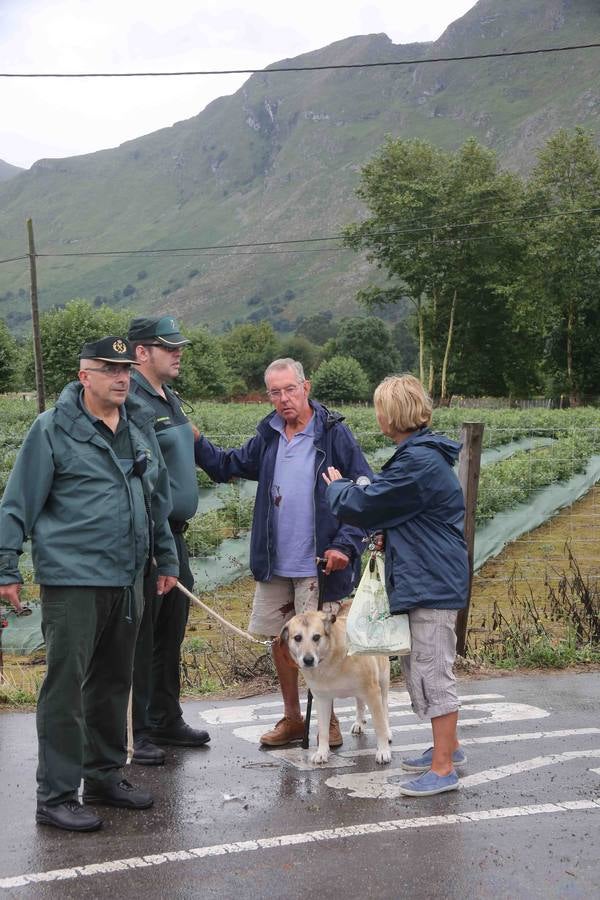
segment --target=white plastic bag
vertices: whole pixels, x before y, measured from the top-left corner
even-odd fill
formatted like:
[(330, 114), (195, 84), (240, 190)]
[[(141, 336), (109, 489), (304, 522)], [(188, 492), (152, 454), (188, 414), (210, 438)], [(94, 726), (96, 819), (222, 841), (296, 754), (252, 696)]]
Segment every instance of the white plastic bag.
[(377, 552), (372, 555), (360, 581), (347, 618), (347, 655), (361, 654), (402, 655), (410, 654), (411, 649), (409, 618), (407, 614), (391, 615), (385, 585), (384, 561), (381, 553)]

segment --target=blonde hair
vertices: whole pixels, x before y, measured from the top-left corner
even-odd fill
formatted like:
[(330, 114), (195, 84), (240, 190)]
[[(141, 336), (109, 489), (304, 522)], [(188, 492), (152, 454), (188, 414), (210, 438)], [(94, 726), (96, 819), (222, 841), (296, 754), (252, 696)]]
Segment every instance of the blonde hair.
[(410, 374), (388, 376), (376, 387), (374, 394), (374, 403), (377, 410), (393, 429), (399, 432), (414, 431), (430, 424), (432, 415), (432, 402), (419, 379)]

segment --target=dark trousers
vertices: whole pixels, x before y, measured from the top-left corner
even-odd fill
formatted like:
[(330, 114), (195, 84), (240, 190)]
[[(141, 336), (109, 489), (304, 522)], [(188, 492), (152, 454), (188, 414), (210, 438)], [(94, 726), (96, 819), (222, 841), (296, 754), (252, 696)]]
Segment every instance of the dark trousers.
[[(133, 732), (137, 736), (152, 728), (168, 728), (183, 717), (180, 703), (180, 652), (185, 633), (189, 611), (189, 601), (177, 588), (162, 596), (156, 595), (156, 570), (154, 569), (144, 581), (144, 613), (135, 653), (133, 685)], [(177, 533), (173, 535), (176, 545), (180, 568), (179, 581), (191, 591), (193, 585), (193, 577), (190, 569), (188, 552), (183, 534)]]
[(46, 645), (47, 673), (40, 691), (37, 708), (38, 756), (38, 801), (52, 805), (76, 798), (82, 777), (100, 781), (120, 780), (117, 771), (126, 761), (126, 720), (135, 645), (143, 606), (141, 577), (133, 588), (73, 587), (41, 586), (42, 628)]

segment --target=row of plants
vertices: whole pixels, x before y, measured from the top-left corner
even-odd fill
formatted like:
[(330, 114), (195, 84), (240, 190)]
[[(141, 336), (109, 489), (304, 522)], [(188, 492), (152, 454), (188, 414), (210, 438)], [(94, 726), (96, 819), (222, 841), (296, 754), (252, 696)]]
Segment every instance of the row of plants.
[(476, 520), (479, 525), (490, 519), (499, 512), (525, 502), (536, 490), (558, 482), (562, 482), (584, 470), (590, 457), (600, 450), (600, 432), (593, 430), (573, 432), (559, 438), (550, 446), (528, 451), (519, 451), (507, 459), (482, 469), (480, 476)]
[[(588, 459), (600, 448), (600, 409), (576, 408), (567, 410), (478, 410), (472, 417), (484, 422), (484, 447), (495, 447), (526, 436), (541, 435), (556, 438), (553, 446), (515, 453), (510, 458), (483, 469), (480, 481), (477, 522), (485, 522), (501, 511), (523, 502), (536, 490), (547, 485), (565, 480), (584, 469)], [(253, 434), (257, 423), (271, 408), (268, 403), (230, 404), (203, 402), (195, 406), (189, 416), (212, 441), (223, 446), (239, 446)], [(212, 552), (225, 537), (235, 537), (250, 525), (253, 501), (240, 499), (239, 492), (233, 486), (225, 496), (223, 508), (202, 513), (194, 518), (188, 537), (193, 555), (206, 555)], [(0, 491), (2, 491), (19, 446), (36, 413), (34, 401), (17, 396), (0, 396)], [(378, 448), (389, 448), (391, 454), (394, 445), (376, 429), (373, 408), (366, 406), (349, 406), (339, 408), (374, 467), (382, 465), (371, 456)], [(465, 417), (465, 410), (445, 408), (434, 411), (433, 428), (457, 437)], [(204, 486), (210, 485), (210, 479), (198, 469), (200, 483)]]

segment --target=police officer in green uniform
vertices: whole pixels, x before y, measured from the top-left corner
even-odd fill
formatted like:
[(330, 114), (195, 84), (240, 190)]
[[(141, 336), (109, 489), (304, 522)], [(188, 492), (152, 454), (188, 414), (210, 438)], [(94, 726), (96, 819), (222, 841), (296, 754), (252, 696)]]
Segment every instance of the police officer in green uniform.
[(94, 831), (103, 824), (97, 813), (78, 801), (79, 784), (84, 777), (83, 803), (142, 809), (152, 806), (152, 795), (131, 785), (120, 771), (126, 760), (126, 716), (136, 638), (143, 610), (142, 579), (151, 548), (158, 567), (158, 591), (169, 591), (177, 581), (178, 563), (173, 538), (166, 524), (171, 505), (167, 472), (154, 432), (152, 412), (135, 398), (128, 398), (131, 368), (137, 364), (131, 346), (123, 338), (112, 336), (85, 345), (81, 352), (78, 379), (63, 390), (54, 408), (38, 416), (22, 444), (0, 505), (0, 595), (20, 611), (18, 557), (25, 541), (30, 535), (36, 580), (40, 583), (42, 623), (47, 655), (47, 673), (39, 695), (37, 717), (39, 751), (36, 822), (67, 830)]
[[(180, 701), (180, 649), (184, 638), (190, 603), (177, 588), (164, 595), (157, 594), (151, 572), (145, 583), (145, 611), (135, 655), (133, 697), (134, 763), (157, 766), (165, 761), (165, 753), (159, 745), (199, 747), (211, 740), (207, 731), (194, 728), (184, 721)], [(177, 549), (181, 583), (191, 591), (193, 585), (184, 533), (197, 508), (198, 490), (194, 457), (194, 432), (177, 395), (167, 384), (178, 376), (183, 348), (190, 342), (180, 333), (176, 320), (167, 316), (160, 318), (135, 318), (130, 324), (128, 337), (135, 351), (138, 366), (133, 374), (131, 390), (137, 398), (145, 400), (154, 413), (156, 434), (168, 471), (173, 505), (169, 521)]]

